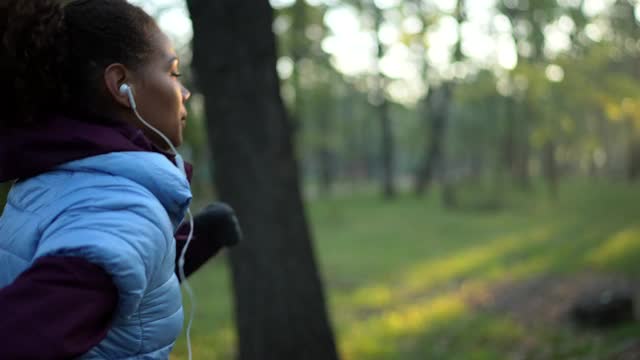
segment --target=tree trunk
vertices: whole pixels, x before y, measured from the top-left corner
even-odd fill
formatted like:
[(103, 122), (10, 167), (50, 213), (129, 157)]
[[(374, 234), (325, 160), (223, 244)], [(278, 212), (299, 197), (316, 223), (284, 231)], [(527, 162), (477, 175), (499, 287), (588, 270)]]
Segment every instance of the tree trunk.
[(515, 174), (516, 132), (516, 122), (517, 116), (515, 110), (516, 105), (515, 100), (511, 97), (507, 97), (505, 100), (505, 129), (502, 160), (505, 168), (513, 174)]
[(324, 195), (330, 195), (334, 177), (334, 172), (333, 155), (331, 145), (332, 118), (331, 114), (324, 114), (320, 113), (320, 116), (316, 116), (318, 124), (318, 132), (320, 136), (320, 142), (317, 151), (317, 155), (319, 182), (320, 192)]
[[(435, 173), (444, 161), (443, 152), (446, 126), (448, 121), (453, 91), (455, 83), (450, 81), (444, 83), (437, 88), (432, 88), (425, 100), (425, 111), (424, 109), (426, 139), (422, 164), (419, 165), (415, 180), (415, 193), (419, 196), (424, 194), (429, 189)], [(459, 62), (463, 60), (461, 41), (461, 26), (465, 19), (465, 0), (457, 0), (455, 14), (457, 24), (458, 40), (455, 45), (454, 61)], [(444, 179), (443, 186), (444, 207), (456, 207), (454, 186), (449, 183), (450, 179)], [(427, 80), (429, 65), (426, 55), (426, 48), (423, 47), (423, 78)], [(426, 24), (430, 22), (424, 12), (420, 19)]]
[[(386, 79), (381, 70), (380, 65), (381, 60), (384, 55), (384, 48), (379, 36), (376, 36), (377, 43), (378, 81), (376, 100), (378, 103), (376, 107), (380, 117), (381, 131), (381, 148), (382, 170), (383, 193), (384, 199), (390, 199), (395, 197), (395, 176), (394, 165), (395, 149), (391, 121), (389, 114), (389, 105), (386, 96)], [(374, 4), (372, 4), (375, 12), (376, 27), (375, 29), (377, 34), (382, 25), (383, 16), (381, 10)]]
[(359, 120), (355, 113), (354, 108), (357, 104), (355, 100), (355, 96), (350, 93), (354, 90), (349, 89), (349, 94), (344, 98), (339, 101), (341, 112), (341, 117), (339, 121), (345, 126), (343, 130), (344, 137), (346, 165), (345, 166), (345, 179), (355, 188), (361, 179), (364, 172), (362, 162), (363, 154), (365, 152), (360, 144), (358, 126)]
[(456, 186), (453, 179), (449, 179), (443, 183), (442, 198), (442, 203), (444, 208), (453, 210), (458, 208), (458, 202)]
[(193, 63), (196, 79), (205, 96), (208, 135), (216, 167), (215, 180), (221, 199), (234, 206), (243, 228), (245, 239), (230, 254), (235, 306), (235, 318), (238, 335), (238, 358), (242, 360), (299, 359), (337, 359), (337, 351), (328, 318), (322, 284), (317, 268), (304, 206), (302, 200), (297, 168), (292, 145), (292, 127), (282, 102), (276, 70), (276, 50), (272, 24), (273, 13), (268, 1), (232, 0), (188, 0), (188, 5), (194, 26)]
[(375, 114), (372, 108), (367, 107), (366, 111), (360, 124), (361, 128), (361, 136), (360, 138), (363, 151), (362, 154), (362, 161), (366, 182), (371, 183), (377, 181), (380, 166), (379, 165), (378, 157), (377, 153), (379, 146), (376, 141), (378, 135), (377, 130), (371, 122), (374, 121)]
[(429, 139), (425, 144), (424, 160), (417, 173), (415, 185), (415, 191), (417, 195), (422, 195), (428, 190), (436, 170), (442, 159), (443, 146), (446, 126), (450, 105), (453, 85), (450, 83), (446, 83), (441, 86), (432, 90), (426, 99), (425, 119), (427, 132), (425, 138)]
[(557, 163), (555, 157), (555, 153), (556, 147), (553, 141), (550, 140), (545, 143), (543, 150), (543, 172), (552, 198), (557, 198), (558, 192), (558, 176)]
[(627, 172), (627, 176), (628, 180), (632, 182), (637, 180), (640, 175), (640, 136), (635, 129), (631, 120), (627, 120), (628, 142), (628, 151)]
[(395, 190), (394, 157), (394, 146), (391, 122), (389, 117), (388, 104), (387, 100), (383, 99), (381, 104), (378, 109), (381, 119), (381, 135), (382, 145), (381, 154), (383, 162), (382, 170), (383, 172), (383, 193), (385, 199), (390, 199), (395, 197), (396, 190)]
[(323, 195), (327, 196), (331, 194), (333, 182), (334, 182), (334, 155), (326, 148), (322, 148), (319, 153), (320, 169), (320, 179), (319, 177), (320, 185), (320, 190)]
[(514, 101), (513, 97), (493, 96), (485, 112), (488, 119), (495, 115), (498, 122), (498, 135), (496, 138), (499, 142), (495, 148), (494, 174), (493, 189), (493, 196), (492, 200), (496, 207), (502, 206), (503, 201), (507, 193), (508, 187), (506, 176), (511, 168), (513, 161), (514, 131), (514, 117), (512, 116)]
[(516, 133), (518, 134), (516, 146), (515, 161), (513, 171), (514, 178), (516, 183), (521, 189), (526, 190), (531, 188), (529, 169), (529, 160), (531, 149), (529, 138), (530, 128), (529, 124), (532, 120), (534, 115), (530, 105), (526, 101), (522, 103), (523, 115), (522, 120), (517, 122), (516, 129)]
[(292, 80), (295, 98), (291, 115), (291, 120), (294, 125), (294, 130), (299, 131), (302, 126), (303, 117), (302, 114), (304, 106), (304, 101), (302, 88), (300, 80), (300, 66), (301, 60), (306, 52), (304, 41), (304, 35), (306, 27), (306, 3), (303, 1), (297, 1), (294, 5), (292, 28), (292, 45), (291, 54), (293, 63)]
[(631, 139), (629, 146), (629, 160), (628, 177), (630, 181), (636, 181), (640, 175), (640, 139)]

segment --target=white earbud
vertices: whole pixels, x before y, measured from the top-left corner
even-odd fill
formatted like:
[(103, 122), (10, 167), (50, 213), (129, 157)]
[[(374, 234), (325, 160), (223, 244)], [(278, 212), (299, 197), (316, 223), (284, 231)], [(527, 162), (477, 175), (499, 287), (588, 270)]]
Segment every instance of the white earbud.
[(130, 105), (134, 110), (136, 109), (136, 105), (131, 88), (128, 84), (124, 83), (119, 87), (119, 92), (123, 95), (127, 95)]

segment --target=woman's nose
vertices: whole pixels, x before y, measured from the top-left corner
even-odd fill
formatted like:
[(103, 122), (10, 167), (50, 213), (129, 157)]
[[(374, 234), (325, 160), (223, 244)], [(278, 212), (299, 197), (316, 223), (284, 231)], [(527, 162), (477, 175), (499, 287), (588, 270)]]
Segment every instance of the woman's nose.
[(182, 90), (183, 102), (184, 102), (188, 101), (191, 96), (191, 93), (186, 87), (182, 86)]

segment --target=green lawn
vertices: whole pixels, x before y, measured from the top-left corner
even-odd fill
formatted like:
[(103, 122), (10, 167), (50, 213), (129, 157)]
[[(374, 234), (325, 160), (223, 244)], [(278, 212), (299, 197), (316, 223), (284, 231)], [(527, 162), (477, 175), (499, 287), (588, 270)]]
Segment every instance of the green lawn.
[[(640, 338), (640, 325), (631, 324), (604, 331), (575, 330), (567, 321), (554, 319), (545, 322), (547, 307), (527, 308), (523, 299), (552, 298), (551, 288), (570, 289), (587, 279), (605, 276), (640, 283), (640, 190), (630, 185), (576, 180), (562, 184), (558, 201), (551, 201), (541, 188), (529, 194), (515, 193), (508, 195), (501, 211), (460, 210), (450, 211), (441, 209), (437, 195), (420, 200), (406, 194), (391, 202), (384, 202), (374, 195), (357, 195), (310, 201), (309, 210), (314, 229), (315, 245), (329, 296), (330, 312), (343, 359), (601, 359), (622, 348), (632, 340)], [(193, 277), (192, 284), (197, 295), (198, 307), (192, 333), (194, 359), (231, 359), (234, 341), (229, 280), (224, 258), (219, 258)], [(544, 279), (536, 290), (500, 307), (490, 305), (501, 295), (498, 290), (532, 282)], [(173, 359), (186, 359), (186, 345), (182, 335), (173, 354)]]

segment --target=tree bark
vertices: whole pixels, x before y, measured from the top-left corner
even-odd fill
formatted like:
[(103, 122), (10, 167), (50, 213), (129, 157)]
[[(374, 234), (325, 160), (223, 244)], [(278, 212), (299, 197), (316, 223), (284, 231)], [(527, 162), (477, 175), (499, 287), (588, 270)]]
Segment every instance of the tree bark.
[(378, 135), (377, 130), (370, 122), (374, 121), (375, 115), (374, 109), (367, 108), (363, 120), (360, 124), (361, 128), (361, 141), (363, 152), (362, 162), (365, 175), (366, 182), (374, 182), (379, 180), (377, 179), (380, 167), (377, 154), (379, 147), (375, 140), (376, 140)]
[(300, 80), (300, 63), (306, 52), (304, 41), (304, 36), (306, 25), (306, 3), (303, 1), (297, 1), (294, 5), (292, 28), (292, 46), (291, 53), (293, 64), (293, 69), (291, 77), (294, 89), (294, 102), (291, 116), (295, 131), (299, 131), (301, 129), (303, 120), (302, 111), (304, 104), (303, 92)]
[(318, 175), (319, 186), (321, 194), (326, 196), (330, 195), (334, 179), (334, 167), (335, 169), (333, 158), (334, 158), (331, 143), (331, 132), (333, 131), (332, 114), (327, 114), (320, 112), (320, 116), (316, 116), (316, 120), (318, 123), (318, 133), (320, 136), (320, 142), (317, 151)]
[(513, 171), (515, 182), (522, 190), (529, 190), (531, 186), (529, 168), (529, 160), (531, 149), (529, 138), (530, 132), (530, 124), (534, 116), (534, 111), (530, 108), (533, 106), (526, 101), (522, 104), (523, 110), (523, 116), (522, 120), (517, 122), (516, 128), (516, 132), (518, 135), (515, 157), (515, 161)]
[(340, 121), (344, 126), (343, 131), (345, 135), (344, 141), (346, 153), (344, 154), (346, 162), (344, 171), (346, 179), (354, 189), (360, 180), (364, 177), (364, 167), (363, 165), (366, 152), (361, 144), (358, 126), (360, 120), (356, 115), (354, 107), (358, 105), (354, 95), (352, 94), (353, 90), (349, 88), (348, 95), (339, 102), (341, 111)]
[[(376, 89), (377, 105), (376, 107), (380, 118), (381, 132), (381, 148), (382, 170), (383, 193), (384, 199), (390, 199), (394, 198), (396, 193), (395, 184), (395, 162), (394, 164), (395, 150), (391, 120), (389, 114), (389, 105), (386, 96), (386, 84), (387, 80), (382, 72), (380, 65), (381, 60), (384, 55), (384, 48), (379, 36), (376, 36), (377, 43), (378, 81), (378, 88)], [(377, 34), (382, 25), (383, 15), (381, 10), (374, 4), (372, 4), (375, 12), (375, 29)]]
[(388, 103), (386, 99), (383, 99), (378, 109), (381, 119), (381, 125), (382, 133), (381, 131), (382, 143), (381, 155), (383, 162), (383, 194), (385, 199), (391, 199), (395, 197), (396, 193), (395, 185), (394, 158), (394, 145), (392, 128), (388, 108)]
[(628, 145), (628, 180), (632, 182), (636, 181), (640, 175), (640, 135), (638, 135), (637, 131), (634, 127), (630, 119), (628, 122), (628, 132), (629, 136)]
[(416, 177), (415, 188), (416, 195), (422, 195), (428, 190), (436, 170), (442, 159), (443, 147), (446, 125), (450, 106), (453, 84), (449, 83), (445, 83), (438, 88), (432, 90), (426, 99), (425, 122), (428, 124), (425, 127), (427, 133), (425, 137), (429, 140), (425, 143), (424, 158), (423, 162), (419, 169)]
[(637, 180), (640, 176), (640, 140), (636, 139), (631, 141), (629, 145), (629, 160), (628, 179), (633, 182)]
[(515, 110), (516, 105), (515, 100), (511, 97), (505, 98), (505, 129), (503, 147), (503, 154), (502, 158), (504, 166), (511, 174), (515, 174), (516, 142), (516, 122), (517, 116)]
[(551, 197), (555, 199), (558, 195), (558, 177), (557, 162), (555, 156), (556, 144), (550, 140), (545, 143), (543, 150), (543, 167), (544, 173)]
[(292, 128), (282, 101), (276, 69), (275, 37), (272, 31), (273, 12), (268, 1), (232, 0), (187, 0), (194, 28), (193, 49), (193, 66), (200, 90), (204, 92), (209, 140), (216, 168), (215, 179), (221, 199), (233, 206), (243, 227), (244, 240), (230, 253), (238, 343), (238, 358), (242, 360), (322, 359), (338, 359), (333, 335), (328, 319), (324, 294), (317, 266), (302, 198), (292, 142)]

